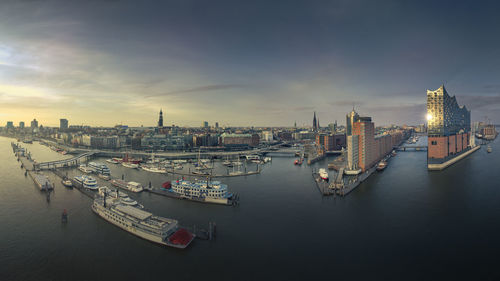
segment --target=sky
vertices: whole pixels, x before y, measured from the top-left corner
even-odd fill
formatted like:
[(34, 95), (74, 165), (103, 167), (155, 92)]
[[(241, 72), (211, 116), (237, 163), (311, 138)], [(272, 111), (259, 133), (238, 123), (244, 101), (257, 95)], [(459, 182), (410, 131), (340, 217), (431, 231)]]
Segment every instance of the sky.
[(345, 124), (345, 116), (354, 106), (361, 115), (372, 117), (376, 125), (399, 124), (419, 124), (425, 122), (426, 89), (436, 89), (443, 83), (450, 95), (456, 95), (458, 102), (471, 110), (473, 121), (483, 121), (487, 117), (500, 124), (500, 18), (497, 14), (500, 4), (494, 1), (365, 1), (351, 0), (329, 1), (194, 1), (190, 0), (166, 1), (66, 1), (8, 0), (0, 2), (0, 127), (8, 121), (29, 121), (35, 118), (45, 126), (58, 126), (60, 118), (68, 118), (70, 125), (113, 126), (117, 124), (155, 126), (159, 110), (163, 108), (165, 125), (200, 126), (203, 121), (218, 122), (222, 126), (276, 126), (311, 125), (314, 110), (323, 126), (338, 120), (339, 124)]

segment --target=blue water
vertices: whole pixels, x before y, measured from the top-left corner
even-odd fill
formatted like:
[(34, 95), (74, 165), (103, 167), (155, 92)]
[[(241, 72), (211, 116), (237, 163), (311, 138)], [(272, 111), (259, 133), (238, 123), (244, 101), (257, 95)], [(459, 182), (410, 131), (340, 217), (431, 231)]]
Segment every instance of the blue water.
[[(401, 152), (391, 160), (386, 170), (373, 175), (345, 198), (321, 197), (311, 176), (311, 168), (325, 167), (330, 159), (315, 164), (298, 166), (293, 165), (293, 158), (277, 157), (259, 175), (222, 179), (231, 191), (240, 195), (240, 206), (234, 207), (196, 203), (144, 193), (131, 195), (155, 214), (177, 219), (184, 225), (206, 226), (209, 221), (217, 222), (217, 238), (213, 241), (196, 240), (186, 251), (162, 247), (136, 237), (106, 222), (90, 211), (91, 200), (78, 191), (63, 187), (55, 176), (50, 175), (56, 186), (49, 202), (24, 173), (12, 152), (9, 138), (0, 138), (0, 274), (0, 280), (311, 280), (322, 278), (345, 280), (442, 280), (447, 279), (498, 280), (497, 255), (500, 249), (500, 185), (499, 160), (500, 146), (497, 141), (492, 143), (493, 153), (487, 154), (485, 147), (446, 170), (439, 172), (426, 171), (426, 152)], [(157, 186), (172, 177), (133, 170), (109, 164), (113, 175)], [(38, 161), (57, 159), (65, 157), (36, 143), (25, 145)], [(68, 209), (69, 223), (61, 225), (61, 211)], [(79, 171), (69, 171), (68, 176), (78, 175)]]

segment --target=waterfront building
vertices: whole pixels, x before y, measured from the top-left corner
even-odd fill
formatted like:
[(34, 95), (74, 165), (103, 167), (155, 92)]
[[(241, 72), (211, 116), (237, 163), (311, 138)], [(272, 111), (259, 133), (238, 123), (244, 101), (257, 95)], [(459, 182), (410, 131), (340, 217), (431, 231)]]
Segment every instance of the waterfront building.
[(68, 120), (66, 119), (60, 119), (60, 130), (67, 130), (68, 128)]
[(350, 135), (348, 136), (347, 137), (347, 166), (348, 170), (350, 170), (354, 171), (359, 169), (359, 136), (357, 135)]
[(343, 134), (317, 134), (316, 137), (316, 143), (318, 146), (322, 146), (327, 152), (330, 151), (338, 151), (345, 147), (346, 145), (346, 136)]
[(363, 172), (368, 169), (372, 167), (376, 162), (374, 134), (375, 130), (374, 123), (372, 122), (370, 117), (361, 117), (358, 121), (353, 123), (352, 131), (352, 135), (358, 135), (358, 167), (362, 169)]
[(359, 119), (359, 115), (355, 111), (353, 106), (353, 110), (350, 113), (346, 115), (346, 134), (347, 136), (352, 135), (352, 130), (354, 122), (357, 122)]
[(13, 129), (14, 128), (13, 121), (7, 121), (7, 123), (6, 128), (9, 129), (9, 128)]
[(32, 122), (31, 120), (31, 128), (33, 129), (38, 128), (38, 122), (35, 118)]
[(470, 130), (471, 126), (470, 119), (470, 111), (464, 106), (459, 106), (455, 97), (451, 97), (447, 92), (443, 85), (436, 90), (427, 90), (427, 118), (428, 124), (427, 128), (428, 134), (428, 164), (441, 164), (449, 161), (470, 149)]
[(249, 146), (253, 147), (258, 146), (260, 139), (259, 135), (257, 134), (233, 134), (223, 133), (221, 136), (221, 144), (225, 146)]
[(219, 123), (217, 122), (215, 122), (215, 128), (218, 129), (219, 127)]
[(204, 121), (202, 125), (204, 127), (202, 128), (208, 129), (209, 125), (210, 124), (206, 121)]
[(20, 121), (19, 123), (19, 127), (20, 129), (24, 129), (25, 127), (25, 122), (24, 121)]
[(262, 142), (266, 142), (268, 143), (273, 141), (273, 132), (271, 131), (263, 131), (262, 130), (261, 135), (260, 141)]

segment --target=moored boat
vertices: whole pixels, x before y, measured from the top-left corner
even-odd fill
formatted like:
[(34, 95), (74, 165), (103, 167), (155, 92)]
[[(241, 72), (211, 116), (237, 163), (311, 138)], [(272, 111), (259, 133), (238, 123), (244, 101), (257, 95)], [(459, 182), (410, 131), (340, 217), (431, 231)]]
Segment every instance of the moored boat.
[(151, 213), (132, 206), (126, 205), (117, 199), (107, 201), (106, 196), (96, 196), (92, 206), (92, 210), (101, 217), (111, 223), (137, 236), (152, 242), (181, 249), (186, 248), (193, 240), (195, 235), (185, 229), (180, 227), (177, 220), (156, 216)]
[(69, 179), (63, 179), (61, 182), (63, 186), (68, 187), (72, 187), (73, 185), (71, 180)]
[(377, 165), (376, 170), (379, 171), (383, 171), (387, 166), (387, 162), (383, 161), (380, 161)]
[(321, 178), (322, 179), (326, 181), (330, 180), (329, 179), (328, 173), (327, 173), (326, 169), (322, 168), (320, 168), (318, 172), (318, 173)]

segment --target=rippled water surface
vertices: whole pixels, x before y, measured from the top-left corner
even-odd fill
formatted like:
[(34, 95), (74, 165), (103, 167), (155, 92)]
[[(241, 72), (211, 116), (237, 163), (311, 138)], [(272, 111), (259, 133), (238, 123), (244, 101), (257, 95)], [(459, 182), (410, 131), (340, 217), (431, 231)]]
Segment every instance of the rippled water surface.
[[(232, 191), (240, 195), (240, 206), (234, 207), (204, 204), (168, 198), (146, 193), (130, 195), (156, 214), (177, 219), (184, 225), (206, 226), (209, 221), (217, 222), (217, 237), (215, 241), (196, 240), (187, 250), (165, 248), (138, 238), (106, 222), (91, 211), (91, 199), (75, 190), (64, 188), (57, 177), (50, 175), (56, 186), (49, 202), (20, 167), (10, 147), (11, 139), (0, 137), (0, 280), (288, 280), (339, 279), (388, 280), (498, 279), (498, 253), (500, 249), (500, 147), (497, 140), (492, 143), (493, 153), (487, 154), (485, 147), (443, 172), (427, 172), (425, 152), (399, 152), (385, 171), (373, 175), (345, 198), (321, 197), (312, 179), (310, 166), (293, 166), (293, 158), (276, 156), (260, 175), (222, 179)], [(146, 184), (150, 181), (156, 186), (172, 178), (109, 164), (113, 175)], [(38, 161), (66, 158), (35, 142), (24, 145)], [(64, 208), (69, 211), (69, 223), (61, 225), (61, 213)], [(326, 160), (312, 166), (316, 168), (327, 165)], [(68, 171), (71, 177), (79, 171)]]

